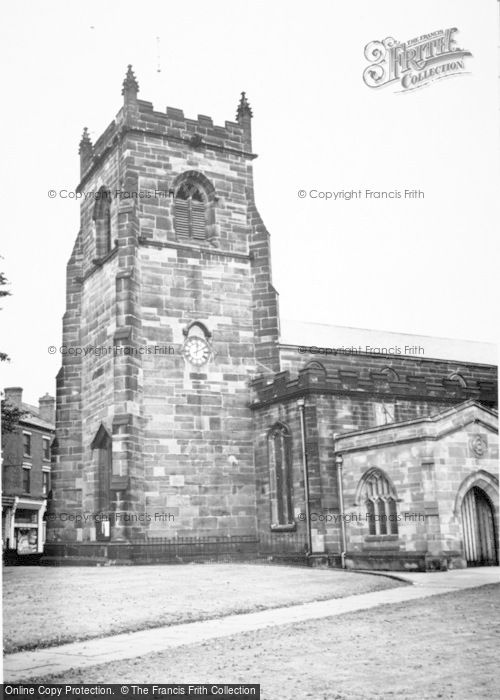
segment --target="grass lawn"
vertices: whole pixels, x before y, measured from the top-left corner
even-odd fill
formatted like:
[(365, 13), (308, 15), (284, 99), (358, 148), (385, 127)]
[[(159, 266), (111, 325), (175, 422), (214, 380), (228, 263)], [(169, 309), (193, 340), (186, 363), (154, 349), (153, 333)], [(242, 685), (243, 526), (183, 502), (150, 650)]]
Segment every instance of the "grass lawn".
[(177, 648), (138, 658), (67, 672), (62, 675), (29, 680), (58, 683), (261, 683), (262, 700), (478, 700), (482, 698), (498, 698), (498, 650), (500, 639), (500, 585), (494, 584), (394, 605), (388, 605), (335, 617), (264, 629)]
[(260, 564), (202, 564), (119, 567), (4, 567), (3, 572), (3, 615), (5, 652), (48, 646), (118, 633), (260, 610), (381, 590), (405, 584), (383, 577), (340, 571)]

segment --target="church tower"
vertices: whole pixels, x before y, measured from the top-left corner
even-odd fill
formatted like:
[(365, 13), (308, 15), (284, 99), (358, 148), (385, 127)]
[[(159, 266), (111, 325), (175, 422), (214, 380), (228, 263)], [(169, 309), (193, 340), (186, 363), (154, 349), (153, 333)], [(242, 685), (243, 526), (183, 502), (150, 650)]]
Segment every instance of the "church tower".
[(279, 371), (277, 294), (271, 283), (269, 236), (254, 203), (252, 165), (251, 108), (243, 92), (235, 120), (216, 127), (209, 116), (187, 119), (179, 108), (156, 112), (151, 103), (138, 99), (139, 85), (130, 65), (122, 86), (123, 105), (115, 119), (93, 145), (85, 128), (80, 145), (81, 180), (78, 189), (82, 196), (80, 229), (67, 269), (67, 305), (63, 320), (64, 358), (57, 384), (56, 453), (47, 540), (79, 543), (128, 541), (154, 537), (251, 535), (256, 533), (255, 474), (249, 383), (258, 373)]

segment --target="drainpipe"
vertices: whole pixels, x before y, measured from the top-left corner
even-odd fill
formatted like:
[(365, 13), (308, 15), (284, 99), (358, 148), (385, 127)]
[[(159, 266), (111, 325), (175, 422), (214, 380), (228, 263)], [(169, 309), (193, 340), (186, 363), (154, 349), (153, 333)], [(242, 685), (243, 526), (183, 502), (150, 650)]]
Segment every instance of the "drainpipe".
[(300, 398), (297, 402), (300, 413), (302, 457), (304, 482), (305, 498), (306, 531), (307, 533), (307, 556), (312, 555), (311, 521), (310, 520), (310, 505), (309, 484), (307, 463), (306, 444), (305, 413), (305, 400)]
[[(344, 515), (344, 505), (343, 482), (343, 456), (339, 453), (335, 453), (335, 462), (337, 469), (337, 478), (339, 497), (339, 507), (341, 519), (340, 523), (341, 525), (341, 568), (346, 569), (345, 559), (347, 547), (346, 538), (346, 531)], [(335, 444), (335, 434), (334, 436), (334, 446)]]

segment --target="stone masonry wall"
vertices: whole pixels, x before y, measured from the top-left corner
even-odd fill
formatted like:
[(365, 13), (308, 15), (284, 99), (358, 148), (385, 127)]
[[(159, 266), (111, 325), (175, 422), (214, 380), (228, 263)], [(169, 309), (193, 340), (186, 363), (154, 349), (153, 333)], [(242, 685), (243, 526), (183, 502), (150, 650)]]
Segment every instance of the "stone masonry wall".
[[(181, 110), (170, 108), (164, 113), (154, 111), (150, 103), (137, 99), (137, 83), (130, 68), (123, 86), (124, 107), (93, 146), (85, 130), (80, 147), (82, 179), (77, 190), (82, 193), (81, 228), (68, 269), (67, 311), (63, 323), (64, 342), (73, 347), (102, 349), (65, 356), (58, 380), (58, 456), (54, 471), (54, 506), (57, 512), (97, 512), (98, 451), (90, 448), (101, 424), (112, 437), (112, 508), (131, 517), (112, 528), (112, 539), (132, 539), (145, 536), (255, 534), (256, 517), (252, 417), (249, 407), (249, 381), (258, 371), (258, 363), (278, 369), (278, 325), (277, 294), (271, 284), (269, 236), (257, 212), (253, 196), (250, 109), (242, 94), (237, 121), (216, 127), (208, 116), (186, 119)], [(178, 178), (189, 172), (200, 173), (211, 189), (214, 222), (207, 242), (178, 241), (173, 224), (173, 194)], [(188, 365), (181, 353), (185, 330), (195, 321), (202, 323), (209, 330), (213, 357), (201, 370)], [(103, 187), (111, 192), (111, 252), (98, 259), (94, 218), (95, 194)], [(58, 527), (56, 539), (87, 542), (96, 538), (92, 521), (82, 527)]]
[[(464, 565), (462, 541), (463, 537), (461, 514), (461, 507), (463, 498), (468, 489), (475, 485), (479, 486), (489, 497), (494, 508), (497, 539), (499, 530), (498, 471), (498, 434), (491, 427), (477, 422), (464, 425), (462, 430), (451, 433), (438, 442), (435, 448), (433, 465), (435, 490), (435, 500), (439, 505), (440, 538), (435, 544), (436, 548), (444, 552), (460, 553)], [(471, 446), (479, 435), (486, 446), (484, 454), (477, 455)]]
[[(397, 365), (398, 376), (384, 374), (384, 368), (391, 364), (391, 358), (377, 356), (333, 357), (329, 363), (304, 362), (304, 367), (294, 376), (285, 370), (271, 378), (263, 376), (252, 383), (253, 393), (252, 405), (256, 429), (256, 465), (259, 482), (258, 491), (259, 532), (266, 537), (270, 531), (268, 490), (269, 486), (269, 470), (265, 437), (277, 419), (295, 424), (292, 435), (294, 445), (300, 437), (297, 401), (304, 398), (310, 423), (307, 427), (309, 472), (311, 476), (311, 512), (317, 515), (312, 525), (323, 538), (328, 552), (340, 552), (340, 535), (338, 519), (340, 509), (335, 461), (335, 438), (356, 431), (374, 428), (380, 419), (379, 406), (384, 403), (391, 411), (390, 423), (412, 420), (437, 414), (464, 401), (468, 396), (479, 397), (493, 403), (496, 399), (496, 368), (476, 365), (394, 358), (393, 366)], [(428, 498), (423, 491), (422, 479), (431, 478), (432, 466), (417, 454), (417, 462), (410, 463), (414, 456), (407, 450), (403, 455), (397, 476), (403, 486), (405, 507), (423, 509)], [(431, 551), (419, 525), (406, 520), (404, 548), (415, 553)], [(366, 546), (363, 532), (351, 526), (352, 543), (371, 551), (396, 552), (401, 548), (397, 541), (372, 539)], [(294, 501), (304, 502), (303, 480), (300, 476), (302, 456), (294, 450), (293, 460), (294, 478)], [(370, 466), (365, 453), (360, 458), (360, 467), (347, 477), (358, 483), (361, 473)], [(457, 370), (466, 378), (467, 388), (447, 378)], [(383, 462), (392, 465), (400, 457), (388, 449)], [(305, 525), (296, 519), (297, 532), (304, 530)], [(438, 516), (433, 506), (426, 514)], [(428, 527), (438, 527), (439, 517), (432, 526), (429, 518)], [(289, 351), (282, 349), (282, 357)], [(437, 529), (433, 537), (438, 540)]]
[[(252, 322), (252, 303), (249, 265), (215, 253), (192, 248), (162, 249), (148, 247), (141, 250), (141, 292), (144, 345), (167, 346), (173, 351), (167, 355), (148, 355), (143, 358), (144, 395), (144, 447), (146, 494), (146, 510), (151, 513), (150, 534), (165, 535), (174, 532), (184, 535), (200, 532), (207, 534), (249, 534), (255, 531), (255, 503), (252, 428), (252, 420), (248, 405), (248, 383), (255, 369)], [(206, 366), (196, 369), (186, 362), (181, 353), (185, 330), (191, 321), (202, 321), (211, 333), (212, 358)], [(175, 519), (164, 523), (155, 519), (154, 512), (169, 512)], [(230, 293), (226, 299), (223, 291), (229, 289)]]
[[(385, 557), (389, 568), (400, 568), (402, 564), (407, 568), (427, 566), (465, 566), (461, 512), (462, 499), (472, 486), (478, 486), (488, 495), (494, 508), (497, 532), (498, 528), (498, 479), (496, 475), (498, 454), (497, 416), (471, 403), (446, 411), (435, 419), (435, 423), (415, 421), (402, 426), (385, 427), (341, 438), (336, 445), (343, 458), (345, 512), (347, 516), (348, 551), (350, 560), (358, 565), (376, 560), (375, 569)], [(366, 508), (359, 490), (360, 480), (367, 470), (374, 467), (381, 469), (391, 481), (397, 491), (398, 535), (370, 535), (366, 515)], [(480, 440), (483, 452), (477, 453), (473, 449), (474, 440)]]
[[(424, 442), (413, 445), (387, 445), (357, 453), (344, 455), (344, 490), (345, 512), (347, 516), (347, 550), (351, 555), (395, 555), (401, 551), (425, 557), (428, 552), (428, 527), (430, 542), (436, 534), (435, 528), (439, 529), (439, 513), (434, 502), (426, 501), (425, 482), (425, 472), (432, 460), (432, 444)], [(397, 535), (370, 535), (365, 503), (357, 498), (357, 489), (363, 474), (372, 467), (380, 468), (391, 480), (396, 490), (398, 503), (397, 508), (400, 518)], [(425, 520), (412, 518), (413, 513), (425, 515)]]
[[(400, 422), (439, 411), (441, 407), (455, 404), (468, 399), (478, 400), (493, 407), (497, 405), (498, 370), (496, 366), (475, 363), (392, 355), (372, 354), (302, 355), (295, 346), (280, 346), (281, 370), (290, 372), (290, 376), (294, 377), (307, 367), (318, 367), (314, 372), (320, 382), (325, 378), (338, 395), (363, 396), (369, 395), (371, 400), (378, 401), (396, 402), (395, 421)], [(367, 415), (358, 428), (368, 427), (372, 423)]]

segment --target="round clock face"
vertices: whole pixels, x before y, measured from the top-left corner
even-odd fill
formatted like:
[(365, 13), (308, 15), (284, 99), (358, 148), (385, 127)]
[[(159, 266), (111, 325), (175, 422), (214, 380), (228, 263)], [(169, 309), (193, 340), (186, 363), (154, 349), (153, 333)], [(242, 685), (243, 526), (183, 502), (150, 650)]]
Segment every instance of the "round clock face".
[(196, 366), (200, 366), (206, 363), (209, 359), (211, 352), (208, 343), (202, 338), (195, 336), (188, 338), (184, 344), (183, 351), (184, 356), (189, 363)]

